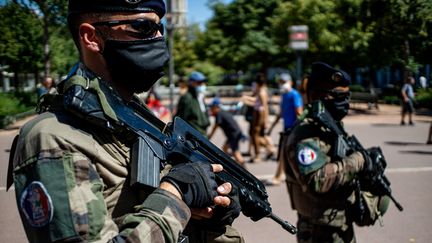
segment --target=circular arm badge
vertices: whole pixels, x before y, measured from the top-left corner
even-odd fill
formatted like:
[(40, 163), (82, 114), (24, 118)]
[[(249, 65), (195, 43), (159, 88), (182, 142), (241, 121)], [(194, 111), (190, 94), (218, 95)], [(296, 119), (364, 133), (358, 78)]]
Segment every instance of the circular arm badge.
[(306, 175), (317, 170), (322, 167), (325, 163), (326, 162), (325, 155), (318, 147), (313, 141), (306, 141), (308, 142), (303, 142), (297, 145), (296, 158), (297, 164), (299, 168), (300, 173), (304, 175)]
[(53, 216), (53, 204), (50, 196), (47, 191), (45, 187), (40, 181), (35, 181), (30, 183), (21, 194), (20, 203), (20, 207), (28, 222), (31, 226), (36, 227), (42, 227), (48, 224), (52, 220)]
[(316, 161), (317, 157), (316, 151), (308, 147), (303, 147), (298, 153), (298, 161), (302, 164), (308, 166), (306, 165), (310, 165)]

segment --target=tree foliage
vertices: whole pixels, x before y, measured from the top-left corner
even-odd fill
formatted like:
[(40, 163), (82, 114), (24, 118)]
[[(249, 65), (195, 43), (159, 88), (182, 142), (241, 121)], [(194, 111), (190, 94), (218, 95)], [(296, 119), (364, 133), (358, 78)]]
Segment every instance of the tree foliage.
[(68, 1), (60, 0), (14, 0), (14, 2), (23, 6), (27, 8), (37, 14), (40, 18), (42, 22), (43, 34), (43, 43), (44, 65), (44, 77), (49, 76), (51, 71), (51, 43), (50, 45), (52, 27), (57, 27), (60, 25), (65, 26), (67, 13), (67, 5)]
[[(290, 0), (234, 0), (227, 4), (220, 0), (208, 0), (208, 5), (213, 12), (213, 17), (208, 21), (203, 31), (195, 24), (184, 30), (177, 30), (174, 37), (174, 50), (175, 72), (179, 75), (186, 75), (193, 70), (203, 71), (206, 75), (211, 76), (212, 82), (218, 82), (222, 72), (232, 73), (264, 70), (271, 67), (279, 67), (294, 70), (297, 55), (289, 46), (289, 25), (307, 25), (309, 29), (309, 49), (301, 53), (306, 69), (312, 61), (322, 60), (341, 67), (352, 73), (356, 67), (368, 67), (372, 70), (387, 67), (402, 69), (406, 70), (406, 74), (417, 71), (423, 64), (432, 64), (432, 14), (432, 1), (428, 0)], [(45, 69), (45, 73), (52, 72), (63, 75), (77, 59), (77, 53), (66, 27), (67, 0), (13, 0), (0, 7), (0, 64), (10, 66), (10, 71), (25, 73), (36, 73)]]
[(270, 35), (270, 27), (269, 16), (272, 16), (278, 5), (279, 0), (268, 0), (264, 1), (256, 0), (238, 0), (226, 5), (219, 1), (214, 1), (209, 4), (214, 12), (214, 17), (207, 23), (207, 29), (199, 39), (197, 39), (195, 48), (198, 55), (228, 70), (238, 70), (252, 68), (265, 69), (273, 58), (279, 51)]
[(188, 74), (191, 70), (196, 62), (199, 62), (198, 58), (194, 50), (194, 43), (193, 41), (196, 36), (201, 34), (198, 25), (193, 25), (188, 28), (180, 29), (175, 32), (174, 39), (174, 49), (171, 58), (174, 58), (175, 68), (175, 73), (180, 76), (184, 76)]
[(432, 26), (432, 18), (430, 14), (432, 9), (432, 0), (417, 0), (413, 1), (399, 0), (293, 0), (289, 1), (279, 0), (260, 1), (256, 0), (235, 0), (228, 4), (215, 0), (208, 3), (214, 12), (214, 16), (207, 24), (207, 28), (195, 42), (195, 52), (201, 60), (208, 60), (229, 70), (237, 70), (264, 69), (268, 67), (292, 67), (296, 59), (295, 52), (289, 48), (289, 36), (288, 27), (294, 25), (307, 25), (309, 29), (309, 49), (302, 53), (305, 63), (310, 63), (317, 60), (323, 60), (340, 66), (352, 72), (354, 68), (367, 66), (375, 69), (386, 66), (394, 66), (413, 71), (422, 65), (432, 63), (430, 55), (432, 46), (431, 30)]
[(69, 70), (78, 60), (78, 52), (76, 48), (73, 40), (66, 26), (59, 26), (55, 28), (54, 27), (51, 36), (50, 34), (51, 54), (52, 72), (56, 73), (60, 77), (66, 75)]
[(16, 86), (20, 86), (18, 73), (35, 73), (37, 82), (40, 71), (44, 71), (45, 75), (49, 75), (53, 70), (54, 74), (64, 75), (67, 71), (77, 59), (77, 52), (66, 26), (67, 1), (56, 0), (42, 1), (24, 1), (16, 0), (14, 1), (6, 1), (5, 5), (0, 6), (0, 30), (2, 34), (0, 37), (0, 64), (9, 66), (8, 70), (15, 73)]
[(0, 8), (0, 30), (1, 35), (0, 36), (0, 63), (3, 65), (8, 65), (10, 66), (9, 70), (17, 73), (20, 72), (35, 72), (41, 68), (42, 50), (42, 30), (38, 16), (32, 12), (15, 3), (10, 3)]

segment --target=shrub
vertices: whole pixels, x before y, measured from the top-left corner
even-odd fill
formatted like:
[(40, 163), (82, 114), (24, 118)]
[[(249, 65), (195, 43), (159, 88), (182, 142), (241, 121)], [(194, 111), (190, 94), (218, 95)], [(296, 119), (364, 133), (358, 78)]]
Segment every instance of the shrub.
[(425, 89), (419, 89), (417, 90), (417, 94), (415, 98), (416, 106), (419, 107), (427, 108), (432, 109), (432, 88), (429, 88)]
[(387, 95), (382, 98), (382, 99), (384, 103), (389, 104), (398, 104), (396, 105), (400, 104), (400, 100), (398, 96), (392, 95)]
[(37, 98), (35, 93), (31, 92), (18, 92), (16, 93), (0, 93), (0, 128), (4, 127), (13, 122), (14, 120), (14, 116), (20, 113), (26, 112), (35, 108)]
[(356, 84), (352, 84), (354, 85), (350, 85), (350, 91), (353, 92), (365, 92), (366, 90), (362, 85)]
[(3, 117), (21, 112), (25, 110), (24, 107), (25, 107), (20, 101), (20, 99), (10, 94), (6, 94), (2, 93), (0, 95), (0, 118)]

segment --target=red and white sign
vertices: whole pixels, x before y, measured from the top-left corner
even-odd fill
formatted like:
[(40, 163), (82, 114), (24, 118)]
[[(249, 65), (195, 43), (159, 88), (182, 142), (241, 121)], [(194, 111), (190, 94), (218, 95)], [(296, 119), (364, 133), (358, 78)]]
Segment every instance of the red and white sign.
[(290, 36), (290, 48), (294, 49), (295, 50), (307, 50), (308, 48), (308, 26), (304, 25), (297, 25), (289, 27)]

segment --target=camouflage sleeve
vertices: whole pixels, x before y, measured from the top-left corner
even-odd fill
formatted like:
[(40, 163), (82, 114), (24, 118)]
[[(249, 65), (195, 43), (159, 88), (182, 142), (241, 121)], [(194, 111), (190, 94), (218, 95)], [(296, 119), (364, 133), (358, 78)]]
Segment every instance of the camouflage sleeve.
[(87, 157), (78, 152), (67, 152), (60, 150), (43, 151), (36, 156), (21, 163), (14, 169), (14, 180), (18, 205), (25, 230), (31, 242), (76, 241), (86, 241), (90, 242), (99, 241), (104, 242), (115, 241), (120, 238), (134, 242), (177, 242), (179, 236), (190, 217), (190, 212), (186, 205), (168, 192), (160, 189), (155, 190), (135, 211), (125, 215), (119, 219), (112, 219), (108, 212), (103, 193), (104, 185), (94, 166)]
[(311, 178), (312, 186), (315, 192), (323, 193), (327, 192), (332, 189), (348, 184), (352, 181), (357, 173), (362, 170), (364, 164), (364, 160), (363, 156), (360, 152), (356, 152), (338, 161), (334, 161), (326, 164), (313, 174)]
[(138, 209), (136, 213), (127, 215), (121, 219), (119, 223), (120, 233), (123, 237), (132, 242), (171, 242), (176, 243), (180, 234), (185, 227), (190, 217), (190, 212), (186, 205), (180, 200), (169, 192), (161, 189), (156, 189)]
[(312, 190), (319, 193), (324, 193), (343, 185), (350, 183), (353, 179), (356, 173), (363, 169), (364, 159), (360, 152), (356, 152), (346, 157), (339, 161), (332, 161), (330, 156), (328, 154), (331, 148), (332, 147), (318, 138), (314, 137), (305, 139), (299, 142), (296, 147), (295, 160), (297, 164), (300, 174)]

